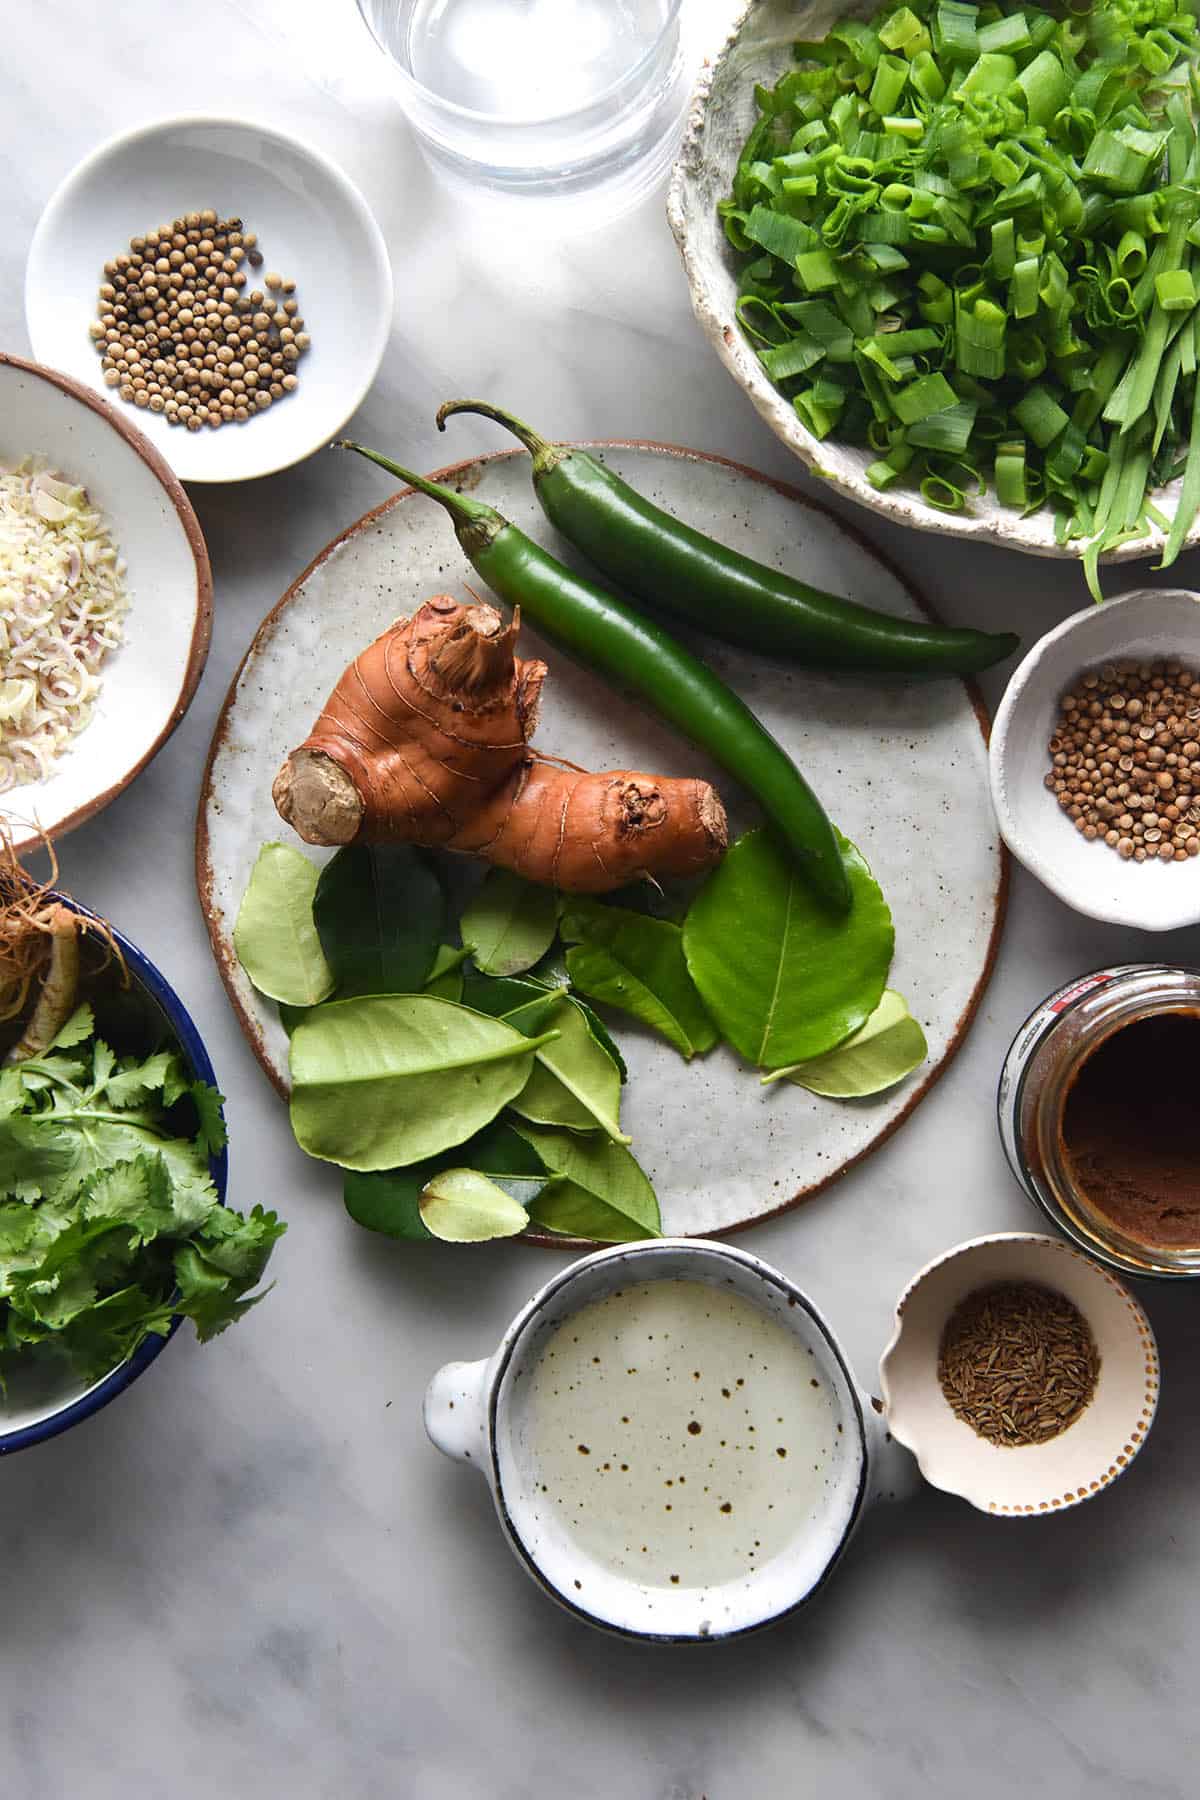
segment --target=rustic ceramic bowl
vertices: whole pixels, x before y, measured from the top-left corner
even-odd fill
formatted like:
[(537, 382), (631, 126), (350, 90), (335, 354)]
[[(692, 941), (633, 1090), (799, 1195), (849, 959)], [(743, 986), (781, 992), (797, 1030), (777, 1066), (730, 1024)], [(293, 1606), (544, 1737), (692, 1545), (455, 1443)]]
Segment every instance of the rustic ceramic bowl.
[(313, 347), (301, 358), (297, 390), (248, 422), (193, 433), (119, 400), (116, 406), (143, 429), (179, 476), (186, 481), (223, 482), (257, 478), (291, 466), (337, 435), (373, 383), (390, 333), (393, 291), (390, 264), (382, 234), (361, 194), (340, 169), (308, 145), (252, 121), (185, 116), (144, 125), (99, 146), (70, 173), (48, 203), (36, 228), (26, 267), (26, 322), (36, 355), (104, 394), (101, 360), (88, 336), (104, 262), (127, 248), (130, 238), (188, 211), (210, 208), (242, 217), (259, 238), (267, 269), (292, 279)]
[(8, 820), (18, 848), (36, 842), (39, 830), (56, 837), (90, 819), (123, 791), (166, 741), (189, 707), (208, 656), (212, 611), (212, 581), (204, 539), (186, 493), (162, 457), (123, 414), (66, 375), (0, 353), (0, 463), (10, 464), (28, 453), (37, 453), (84, 487), (105, 514), (128, 569), (129, 607), (124, 624), (124, 641), (102, 664), (100, 694), (91, 720), (45, 779), (0, 793), (0, 816)]
[[(1045, 511), (1026, 517), (999, 505), (990, 492), (962, 513), (948, 514), (929, 507), (918, 493), (898, 485), (881, 494), (866, 481), (865, 471), (875, 454), (813, 437), (802, 425), (791, 404), (771, 383), (735, 317), (737, 257), (728, 243), (715, 206), (730, 190), (740, 151), (756, 116), (754, 83), (772, 84), (792, 63), (791, 46), (798, 40), (820, 40), (841, 17), (870, 17), (879, 0), (739, 0), (705, 59), (669, 191), (668, 217), (682, 256), (696, 316), (718, 355), (772, 430), (815, 472), (848, 497), (897, 523), (1050, 557), (1076, 557), (1079, 548), (1062, 548), (1053, 539), (1053, 514)], [(1121, 546), (1106, 560), (1121, 561), (1147, 557), (1162, 545), (1157, 531)], [(1176, 481), (1158, 501), (1169, 517), (1180, 485)], [(1188, 537), (1189, 544), (1200, 542), (1199, 524)]]
[[(5, 1391), (0, 1396), (0, 1457), (30, 1447), (56, 1436), (87, 1419), (121, 1394), (154, 1362), (178, 1329), (180, 1319), (176, 1316), (166, 1336), (150, 1334), (128, 1359), (90, 1385), (78, 1381), (60, 1361), (30, 1356), (8, 1374)], [(191, 1078), (217, 1086), (215, 1073), (201, 1036), (185, 1006), (159, 969), (130, 941), (114, 929), (113, 936), (122, 953), (131, 979), (130, 994), (121, 996), (121, 1029), (133, 1034), (122, 1040), (115, 1011), (102, 1019), (102, 1033), (115, 1047), (176, 1047)], [(210, 1173), (220, 1201), (225, 1202), (228, 1171), (227, 1152), (223, 1149), (210, 1159)], [(62, 895), (78, 911), (87, 915), (87, 909)]]
[[(1128, 1468), (1150, 1429), (1157, 1403), (1160, 1370), (1155, 1337), (1141, 1305), (1115, 1276), (1059, 1238), (1009, 1232), (975, 1239), (957, 1246), (919, 1272), (897, 1303), (895, 1333), (879, 1365), (887, 1421), (895, 1439), (912, 1451), (926, 1480), (991, 1514), (1022, 1518), (1062, 1510), (1098, 1494)], [(942, 1391), (937, 1372), (940, 1337), (951, 1311), (975, 1288), (999, 1281), (1031, 1281), (1063, 1293), (1088, 1320), (1101, 1363), (1094, 1397), (1075, 1422), (1057, 1437), (1039, 1445), (1006, 1448), (990, 1443), (954, 1414)]]
[(992, 798), (1001, 833), (1013, 853), (1060, 899), (1085, 916), (1141, 930), (1167, 931), (1200, 922), (1200, 857), (1181, 863), (1123, 861), (1105, 844), (1085, 840), (1043, 786), (1050, 765), (1047, 744), (1054, 728), (1060, 695), (1085, 669), (1129, 655), (1151, 659), (1175, 656), (1200, 669), (1200, 597), (1183, 589), (1137, 590), (1076, 613), (1044, 636), (1030, 651), (1011, 678), (994, 723), (988, 752)]

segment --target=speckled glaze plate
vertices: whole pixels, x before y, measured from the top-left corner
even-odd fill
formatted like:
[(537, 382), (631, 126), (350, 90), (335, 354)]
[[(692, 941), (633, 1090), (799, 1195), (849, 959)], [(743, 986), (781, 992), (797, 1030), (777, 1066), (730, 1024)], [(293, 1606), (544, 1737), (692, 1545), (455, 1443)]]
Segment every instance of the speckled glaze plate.
[[(690, 1064), (636, 1024), (612, 1017), (631, 1071), (621, 1113), (635, 1153), (657, 1187), (666, 1234), (711, 1236), (744, 1227), (811, 1196), (891, 1134), (927, 1093), (962, 1040), (989, 976), (1003, 915), (1007, 868), (989, 803), (985, 713), (976, 689), (960, 681), (910, 685), (820, 675), (706, 642), (703, 653), (793, 754), (881, 881), (895, 917), (897, 946), (890, 983), (904, 993), (928, 1033), (930, 1058), (912, 1079), (877, 1099), (841, 1105), (780, 1082), (767, 1087), (725, 1046)], [(237, 908), (261, 843), (292, 835), (274, 811), (270, 789), (277, 766), (307, 731), (345, 665), (392, 621), (435, 593), (479, 586), (438, 506), (406, 490), (365, 516), (324, 549), (263, 622), (234, 681), (217, 724), (202, 791), (197, 829), (197, 881), (218, 967), (249, 1043), (281, 1095), (287, 1093), (287, 1041), (273, 1005), (255, 992), (236, 961), (231, 936)], [(666, 445), (593, 445), (622, 476), (686, 521), (828, 589), (903, 615), (920, 617), (923, 608), (899, 576), (841, 524), (791, 490), (723, 460)], [(756, 811), (720, 771), (671, 731), (524, 629), (520, 652), (550, 662), (536, 746), (589, 768), (630, 767), (710, 778), (728, 803), (734, 833), (755, 822)], [(533, 499), (527, 456), (518, 451), (455, 466), (441, 478), (475, 492), (535, 537), (567, 556)]]

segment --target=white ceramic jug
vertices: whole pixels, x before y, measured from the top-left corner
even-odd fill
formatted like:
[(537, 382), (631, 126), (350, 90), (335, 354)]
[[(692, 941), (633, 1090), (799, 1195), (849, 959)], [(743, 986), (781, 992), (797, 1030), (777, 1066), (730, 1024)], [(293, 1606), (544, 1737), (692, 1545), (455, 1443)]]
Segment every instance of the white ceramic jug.
[[(787, 1615), (806, 1603), (836, 1566), (868, 1506), (878, 1498), (903, 1498), (919, 1484), (916, 1465), (908, 1452), (892, 1441), (877, 1405), (859, 1388), (831, 1331), (812, 1302), (777, 1270), (745, 1251), (715, 1241), (662, 1239), (596, 1251), (554, 1276), (514, 1319), (490, 1360), (446, 1365), (433, 1377), (425, 1401), (425, 1425), (434, 1444), (449, 1456), (473, 1463), (489, 1482), (505, 1535), (532, 1577), (557, 1601), (587, 1622), (632, 1637), (669, 1641), (713, 1641), (756, 1630)], [(535, 1482), (529, 1440), (530, 1377), (546, 1341), (573, 1312), (635, 1282), (682, 1279), (731, 1288), (783, 1325), (811, 1353), (818, 1376), (831, 1396), (836, 1428), (826, 1479), (779, 1554), (720, 1585), (667, 1587), (631, 1579), (596, 1560), (574, 1540)]]

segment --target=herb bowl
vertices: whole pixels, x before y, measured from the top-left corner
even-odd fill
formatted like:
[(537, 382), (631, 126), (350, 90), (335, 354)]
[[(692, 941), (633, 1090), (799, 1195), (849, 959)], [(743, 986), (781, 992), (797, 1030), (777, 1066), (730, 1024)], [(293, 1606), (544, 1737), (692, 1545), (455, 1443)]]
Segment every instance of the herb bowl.
[(70, 172), (47, 204), (35, 231), (26, 267), (25, 316), (34, 354), (106, 396), (100, 358), (88, 334), (106, 261), (127, 250), (131, 238), (187, 212), (210, 208), (242, 218), (259, 239), (266, 272), (276, 270), (296, 281), (296, 299), (313, 343), (299, 364), (297, 390), (244, 423), (191, 432), (155, 413), (118, 400), (115, 409), (142, 429), (183, 481), (229, 482), (264, 477), (296, 463), (334, 438), (363, 400), (378, 371), (391, 329), (393, 285), (383, 234), (359, 191), (340, 169), (311, 146), (254, 121), (200, 116), (156, 120), (102, 143)]
[(1048, 748), (1062, 694), (1087, 668), (1133, 655), (1150, 661), (1174, 657), (1200, 670), (1200, 595), (1178, 589), (1134, 590), (1072, 615), (1035, 644), (1013, 675), (996, 715), (989, 747), (990, 785), (998, 826), (1011, 852), (1057, 897), (1085, 916), (1139, 930), (1170, 931), (1200, 922), (1200, 856), (1181, 863), (1124, 861), (1104, 843), (1085, 841), (1043, 785), (1050, 763)]
[[(155, 1361), (182, 1322), (177, 1316), (166, 1337), (151, 1333), (131, 1356), (91, 1385), (80, 1381), (55, 1358), (33, 1359), (8, 1375), (5, 1393), (0, 1398), (0, 1457), (24, 1449), (56, 1436), (87, 1419), (125, 1391)], [(109, 928), (124, 958), (130, 981), (128, 991), (117, 991), (97, 1009), (101, 1029), (115, 1038), (124, 1033), (131, 1048), (169, 1046), (177, 1051), (192, 1078), (216, 1086), (215, 1073), (200, 1033), (177, 993), (152, 961), (118, 930)], [(222, 1150), (210, 1158), (210, 1173), (219, 1200), (224, 1204), (228, 1175), (227, 1152)], [(94, 917), (88, 909), (66, 895), (53, 896), (87, 918)]]
[[(892, 1437), (914, 1453), (924, 1478), (932, 1485), (966, 1499), (981, 1511), (1012, 1518), (1059, 1512), (1094, 1496), (1125, 1472), (1145, 1440), (1156, 1412), (1160, 1364), (1154, 1334), (1141, 1305), (1115, 1276), (1060, 1239), (1033, 1234), (1005, 1233), (968, 1240), (933, 1261), (915, 1276), (897, 1302), (895, 1331), (880, 1363), (881, 1391)], [(995, 1445), (954, 1414), (938, 1379), (939, 1345), (948, 1316), (969, 1293), (990, 1283), (1031, 1282), (1062, 1293), (1086, 1318), (1099, 1353), (1099, 1371), (1094, 1396), (1070, 1426), (1046, 1442), (1016, 1447)]]
[[(999, 504), (991, 492), (973, 501), (968, 510), (951, 514), (928, 505), (919, 493), (900, 484), (880, 493), (865, 478), (876, 452), (813, 437), (767, 375), (737, 319), (737, 261), (717, 214), (717, 202), (729, 192), (741, 149), (755, 119), (755, 83), (771, 86), (792, 64), (793, 43), (821, 39), (841, 18), (870, 18), (880, 0), (738, 0), (731, 15), (726, 10), (718, 39), (708, 44), (669, 189), (668, 218), (682, 258), (696, 318), (718, 356), (771, 430), (814, 472), (847, 497), (897, 524), (1043, 556), (1078, 559), (1081, 541), (1059, 546), (1054, 537), (1054, 514), (1045, 510), (1027, 516)], [(1156, 531), (1117, 546), (1103, 560), (1114, 563), (1148, 557), (1162, 548), (1162, 532)], [(1182, 483), (1178, 479), (1154, 497), (1170, 517)], [(1189, 546), (1200, 542), (1200, 521), (1186, 538)]]

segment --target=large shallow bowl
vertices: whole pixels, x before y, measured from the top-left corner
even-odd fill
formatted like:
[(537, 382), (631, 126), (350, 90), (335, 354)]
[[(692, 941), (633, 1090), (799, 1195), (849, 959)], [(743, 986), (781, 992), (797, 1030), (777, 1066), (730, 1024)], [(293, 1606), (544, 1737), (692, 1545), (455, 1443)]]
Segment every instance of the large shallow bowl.
[(90, 390), (62, 373), (0, 353), (0, 467), (34, 452), (83, 486), (105, 515), (128, 570), (129, 605), (122, 644), (102, 663), (100, 693), (91, 720), (44, 779), (0, 793), (0, 816), (9, 820), (18, 849), (37, 841), (40, 833), (56, 837), (87, 821), (118, 796), (164, 744), (188, 709), (204, 668), (211, 633), (212, 579), (203, 535), (188, 498), (166, 462), (133, 424)]
[[(63, 1432), (94, 1414), (128, 1388), (154, 1361), (177, 1331), (180, 1320), (176, 1317), (167, 1336), (150, 1334), (134, 1354), (93, 1384), (80, 1383), (54, 1362), (32, 1362), (8, 1376), (6, 1392), (0, 1398), (0, 1456), (33, 1446)], [(113, 928), (113, 936), (124, 957), (138, 1014), (137, 1035), (147, 1049), (169, 1045), (177, 1050), (192, 1078), (216, 1087), (216, 1077), (202, 1038), (182, 1001), (161, 972), (134, 944)], [(227, 1184), (227, 1154), (224, 1149), (210, 1159), (210, 1172), (220, 1201), (224, 1203)], [(86, 916), (93, 916), (66, 896), (57, 896)]]
[(193, 432), (118, 400), (120, 410), (137, 421), (182, 480), (220, 483), (261, 477), (292, 465), (334, 437), (361, 402), (375, 377), (392, 327), (392, 275), (383, 235), (356, 186), (313, 147), (255, 122), (188, 116), (145, 125), (100, 145), (69, 174), (47, 204), (34, 234), (27, 263), (25, 300), (28, 331), (36, 355), (104, 394), (100, 357), (88, 335), (104, 263), (128, 247), (129, 239), (189, 211), (211, 208), (241, 217), (259, 237), (265, 267), (296, 281), (296, 296), (313, 344), (299, 365), (296, 392), (244, 424)]
[[(733, 0), (717, 42), (711, 45), (691, 104), (683, 145), (671, 179), (667, 214), (684, 262), (695, 314), (718, 355), (772, 430), (808, 467), (848, 497), (899, 524), (1051, 557), (1077, 557), (1078, 547), (1064, 548), (1054, 542), (1052, 513), (1045, 511), (1026, 517), (999, 505), (991, 493), (974, 501), (967, 512), (948, 514), (926, 505), (919, 493), (898, 485), (881, 494), (867, 482), (865, 471), (874, 453), (814, 437), (802, 425), (791, 404), (771, 383), (736, 318), (738, 259), (728, 243), (715, 207), (730, 189), (740, 150), (756, 117), (754, 83), (772, 84), (792, 63), (791, 46), (798, 40), (820, 40), (841, 17), (870, 17), (879, 0)], [(1104, 560), (1116, 562), (1146, 557), (1161, 548), (1162, 534), (1156, 532), (1122, 545)], [(1172, 514), (1179, 482), (1164, 490), (1163, 511)], [(1199, 525), (1188, 537), (1189, 546), (1200, 541)]]

